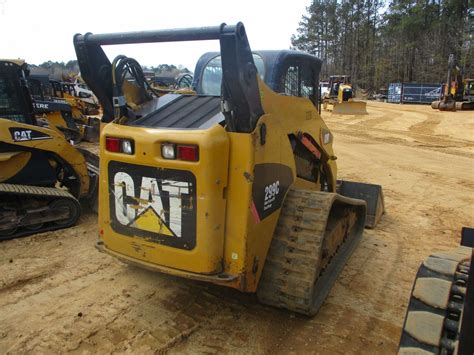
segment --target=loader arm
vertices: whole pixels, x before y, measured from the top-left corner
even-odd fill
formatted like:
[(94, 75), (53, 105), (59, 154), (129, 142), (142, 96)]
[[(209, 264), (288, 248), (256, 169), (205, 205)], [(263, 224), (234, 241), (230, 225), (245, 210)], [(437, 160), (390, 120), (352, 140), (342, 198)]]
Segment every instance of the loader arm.
[(190, 41), (219, 40), (221, 49), (223, 73), (221, 101), (228, 131), (243, 132), (253, 132), (259, 117), (263, 115), (263, 111), (258, 89), (257, 72), (245, 29), (242, 23), (230, 26), (222, 23), (220, 26), (195, 28), (103, 34), (96, 35), (89, 33), (84, 35), (78, 34), (74, 36), (74, 44), (82, 76), (84, 80), (97, 96), (103, 107), (104, 113), (102, 121), (106, 123), (112, 121), (114, 117), (114, 107), (111, 71), (112, 65), (100, 46), (107, 45)]

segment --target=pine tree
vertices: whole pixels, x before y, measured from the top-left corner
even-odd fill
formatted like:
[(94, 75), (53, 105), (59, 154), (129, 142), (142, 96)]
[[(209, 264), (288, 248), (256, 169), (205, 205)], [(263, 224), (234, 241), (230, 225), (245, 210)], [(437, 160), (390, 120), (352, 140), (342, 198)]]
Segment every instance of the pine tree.
[(333, 74), (351, 74), (354, 83), (363, 87), (377, 89), (391, 82), (441, 82), (445, 80), (448, 55), (453, 53), (462, 67), (466, 76), (474, 76), (474, 44), (474, 0), (314, 0), (307, 8), (307, 14), (303, 15), (296, 34), (291, 37), (293, 47), (318, 56), (323, 60), (321, 75), (322, 79)]

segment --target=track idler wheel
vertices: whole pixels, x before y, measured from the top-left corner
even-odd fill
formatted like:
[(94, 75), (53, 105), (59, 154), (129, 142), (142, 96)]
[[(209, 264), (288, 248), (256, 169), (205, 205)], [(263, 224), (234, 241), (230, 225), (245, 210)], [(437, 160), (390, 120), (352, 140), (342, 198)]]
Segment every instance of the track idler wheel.
[(17, 232), (18, 228), (10, 228), (8, 229), (0, 230), (0, 240), (4, 238), (8, 238), (7, 239), (12, 236)]
[(440, 102), (439, 106), (439, 110), (442, 111), (456, 111), (456, 105), (455, 101), (451, 101), (447, 102)]
[(36, 231), (41, 229), (44, 225), (44, 223), (35, 223), (37, 224), (33, 224), (25, 226), (23, 227), (26, 229), (32, 231)]
[(68, 217), (60, 220), (54, 221), (56, 225), (64, 227), (69, 226), (75, 224), (80, 216), (81, 211), (80, 210), (80, 206), (75, 200), (65, 199), (54, 200), (50, 205), (50, 208), (59, 212), (64, 212), (66, 209), (68, 212)]
[(432, 109), (439, 109), (439, 108), (441, 101), (437, 100), (438, 101), (433, 101), (431, 104)]

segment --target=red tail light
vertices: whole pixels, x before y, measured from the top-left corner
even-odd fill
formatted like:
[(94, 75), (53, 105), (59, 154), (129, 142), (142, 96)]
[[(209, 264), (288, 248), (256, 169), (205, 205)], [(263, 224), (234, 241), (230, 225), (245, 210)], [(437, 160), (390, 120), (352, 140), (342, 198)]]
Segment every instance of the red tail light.
[(107, 151), (116, 152), (120, 152), (120, 139), (118, 138), (110, 137), (106, 137), (106, 149)]
[(122, 153), (131, 155), (134, 154), (134, 141), (129, 139), (112, 137), (106, 137), (106, 150), (111, 152)]
[(177, 158), (181, 160), (190, 161), (198, 161), (199, 159), (199, 150), (198, 146), (194, 145), (177, 145)]

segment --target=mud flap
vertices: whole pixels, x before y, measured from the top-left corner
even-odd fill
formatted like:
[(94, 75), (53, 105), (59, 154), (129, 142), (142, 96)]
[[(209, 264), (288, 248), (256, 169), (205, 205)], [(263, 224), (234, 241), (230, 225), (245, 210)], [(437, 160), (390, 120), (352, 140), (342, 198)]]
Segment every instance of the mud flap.
[(345, 102), (338, 103), (334, 103), (333, 106), (332, 113), (334, 114), (351, 115), (364, 115), (368, 114), (366, 106), (366, 102), (360, 101), (343, 101)]
[(337, 180), (337, 193), (347, 197), (358, 199), (365, 200), (367, 204), (367, 215), (365, 225), (368, 228), (374, 228), (378, 223), (385, 211), (384, 206), (384, 199), (381, 185), (370, 184), (343, 180)]

